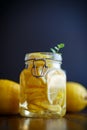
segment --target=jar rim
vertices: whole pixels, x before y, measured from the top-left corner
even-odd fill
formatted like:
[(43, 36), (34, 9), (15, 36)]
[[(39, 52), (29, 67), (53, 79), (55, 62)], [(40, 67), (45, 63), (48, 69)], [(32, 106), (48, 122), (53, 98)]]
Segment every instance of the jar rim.
[(62, 62), (62, 55), (60, 53), (46, 52), (32, 52), (30, 53), (26, 53), (25, 55), (25, 59), (23, 60), (27, 61), (33, 59), (48, 59), (57, 61)]

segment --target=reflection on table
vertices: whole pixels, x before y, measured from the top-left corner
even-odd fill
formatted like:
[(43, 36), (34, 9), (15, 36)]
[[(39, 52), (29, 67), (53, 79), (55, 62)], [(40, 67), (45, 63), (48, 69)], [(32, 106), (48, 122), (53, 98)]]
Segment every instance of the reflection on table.
[(87, 128), (87, 113), (79, 113), (75, 114), (66, 114), (66, 116), (62, 118), (57, 119), (53, 119), (37, 118), (31, 118), (21, 117), (20, 115), (16, 116), (0, 116), (0, 130), (86, 130)]

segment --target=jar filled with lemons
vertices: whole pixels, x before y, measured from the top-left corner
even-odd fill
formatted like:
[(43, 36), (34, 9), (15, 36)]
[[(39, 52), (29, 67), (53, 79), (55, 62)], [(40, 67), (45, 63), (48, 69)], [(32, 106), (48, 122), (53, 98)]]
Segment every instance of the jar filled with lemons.
[(35, 53), (30, 53), (25, 55), (25, 67), (22, 71), (20, 75), (20, 113), (22, 116), (29, 117), (35, 117), (56, 118), (64, 116), (66, 112), (66, 76), (65, 71), (61, 69), (62, 58), (61, 54), (48, 52), (33, 52)]

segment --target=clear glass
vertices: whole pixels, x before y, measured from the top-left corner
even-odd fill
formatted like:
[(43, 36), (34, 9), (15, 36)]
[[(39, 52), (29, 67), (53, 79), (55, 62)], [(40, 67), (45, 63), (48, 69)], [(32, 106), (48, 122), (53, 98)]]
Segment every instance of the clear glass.
[(34, 53), (26, 54), (25, 59), (25, 67), (22, 71), (20, 75), (20, 113), (22, 116), (29, 117), (43, 117), (50, 118), (48, 117), (55, 118), (56, 118), (64, 116), (66, 112), (66, 76), (65, 71), (61, 69), (62, 58), (60, 54), (56, 54), (45, 52), (36, 52)]

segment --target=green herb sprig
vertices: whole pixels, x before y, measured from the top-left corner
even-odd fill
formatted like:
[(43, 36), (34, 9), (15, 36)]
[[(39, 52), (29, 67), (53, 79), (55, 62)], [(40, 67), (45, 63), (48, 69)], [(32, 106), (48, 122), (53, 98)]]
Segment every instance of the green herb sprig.
[(53, 48), (50, 48), (50, 50), (54, 53), (59, 53), (60, 49), (64, 48), (64, 43), (61, 43), (59, 44)]

